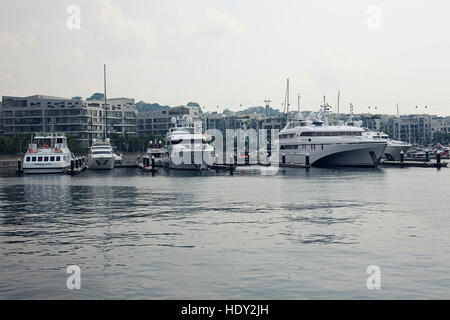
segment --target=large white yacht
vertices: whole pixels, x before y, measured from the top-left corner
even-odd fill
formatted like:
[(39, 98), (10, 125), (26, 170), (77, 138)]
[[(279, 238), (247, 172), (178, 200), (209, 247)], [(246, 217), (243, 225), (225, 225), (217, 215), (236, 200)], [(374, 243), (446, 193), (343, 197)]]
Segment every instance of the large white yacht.
[(108, 138), (101, 140), (94, 138), (88, 157), (88, 163), (89, 169), (96, 170), (110, 170), (114, 168), (115, 158), (112, 147), (110, 143), (110, 139)]
[(396, 161), (400, 161), (400, 154), (402, 150), (404, 154), (411, 148), (411, 144), (401, 141), (390, 139), (388, 135), (382, 132), (378, 132), (374, 131), (366, 130), (365, 135), (374, 139), (380, 140), (384, 140), (388, 143), (383, 156), (386, 160)]
[(202, 134), (201, 130), (195, 127), (188, 118), (177, 119), (173, 118), (172, 121), (174, 127), (170, 129), (166, 136), (165, 142), (166, 144), (166, 156), (164, 160), (164, 165), (166, 168), (175, 169), (196, 170), (207, 169), (208, 164), (212, 164), (214, 157), (214, 148), (206, 142), (206, 137)]
[(33, 138), (33, 142), (29, 144), (29, 148), (24, 156), (23, 165), (23, 169), (25, 174), (34, 173), (61, 173), (70, 168), (72, 156), (67, 144), (67, 138), (63, 135), (59, 135), (52, 133), (54, 134), (38, 135)]
[(309, 164), (313, 166), (351, 166), (372, 167), (378, 164), (388, 143), (384, 140), (371, 138), (363, 134), (365, 129), (352, 126), (333, 126), (324, 124), (322, 120), (302, 120), (295, 122), (290, 122), (284, 129), (280, 131), (279, 140), (279, 160), (281, 163), (302, 164), (306, 164), (306, 155), (309, 155)]

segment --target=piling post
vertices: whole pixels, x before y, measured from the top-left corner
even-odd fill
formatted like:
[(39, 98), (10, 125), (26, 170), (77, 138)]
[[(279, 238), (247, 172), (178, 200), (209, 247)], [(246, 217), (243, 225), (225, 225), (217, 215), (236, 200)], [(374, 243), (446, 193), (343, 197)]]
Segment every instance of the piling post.
[(155, 158), (153, 155), (151, 161), (151, 167), (153, 171), (155, 168)]
[(309, 168), (310, 166), (310, 157), (309, 153), (306, 153), (305, 158), (305, 164), (306, 168)]
[(429, 151), (426, 151), (425, 155), (426, 153), (426, 157), (425, 161), (428, 162), (429, 162), (430, 158), (429, 160)]
[(403, 163), (404, 163), (404, 153), (402, 149), (400, 152), (400, 162)]
[(437, 167), (440, 168), (441, 166), (441, 154), (442, 153), (438, 152), (436, 154), (436, 159)]
[(74, 159), (71, 159), (71, 170), (70, 168), (71, 174), (74, 174)]

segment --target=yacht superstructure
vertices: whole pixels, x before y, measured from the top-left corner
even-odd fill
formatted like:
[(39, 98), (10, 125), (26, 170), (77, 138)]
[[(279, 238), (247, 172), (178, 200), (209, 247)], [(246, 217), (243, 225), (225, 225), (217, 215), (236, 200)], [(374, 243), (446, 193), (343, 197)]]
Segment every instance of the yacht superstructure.
[(282, 163), (305, 164), (306, 156), (309, 155), (309, 161), (312, 166), (351, 166), (372, 167), (378, 164), (386, 148), (387, 144), (386, 140), (374, 139), (363, 134), (365, 129), (352, 126), (333, 126), (324, 124), (322, 120), (300, 120), (302, 121), (288, 123), (284, 129), (280, 131), (279, 140), (279, 161)]
[(70, 168), (71, 160), (72, 158), (71, 153), (67, 145), (67, 139), (64, 135), (60, 135), (52, 133), (54, 134), (36, 135), (33, 139), (32, 143), (29, 144), (29, 148), (24, 156), (23, 165), (23, 170), (25, 174), (34, 173), (63, 173), (66, 169)]

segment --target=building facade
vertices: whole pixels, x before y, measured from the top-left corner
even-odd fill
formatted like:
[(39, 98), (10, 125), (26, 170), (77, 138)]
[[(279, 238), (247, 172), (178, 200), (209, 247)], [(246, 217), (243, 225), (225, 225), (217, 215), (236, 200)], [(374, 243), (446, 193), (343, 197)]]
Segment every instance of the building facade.
[(192, 118), (194, 120), (198, 120), (200, 116), (199, 108), (190, 106), (181, 106), (177, 107), (145, 112), (139, 112), (137, 116), (136, 125), (136, 132), (139, 134), (152, 134), (164, 137), (168, 131), (172, 126), (172, 118), (176, 117), (174, 118), (185, 116)]
[[(104, 128), (104, 101), (86, 101), (40, 95), (33, 95), (35, 96), (22, 97), (3, 96), (0, 112), (2, 119), (4, 135), (12, 135), (30, 133), (44, 133), (55, 132), (62, 133), (73, 136), (80, 146), (87, 147), (89, 146), (93, 138), (99, 138), (103, 136)], [(120, 98), (118, 99), (107, 99), (108, 110), (107, 114), (108, 118), (108, 132), (127, 133), (135, 133), (135, 128), (136, 116), (134, 104), (134, 99)]]

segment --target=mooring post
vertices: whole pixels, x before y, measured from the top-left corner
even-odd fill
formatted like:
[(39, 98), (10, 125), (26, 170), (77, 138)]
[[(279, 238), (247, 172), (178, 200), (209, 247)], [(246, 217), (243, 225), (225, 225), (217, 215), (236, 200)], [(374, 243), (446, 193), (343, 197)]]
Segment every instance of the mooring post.
[(155, 158), (152, 154), (151, 165), (152, 170), (156, 169), (155, 168)]
[(400, 162), (403, 163), (404, 163), (404, 153), (402, 149), (400, 152)]
[(441, 153), (439, 152), (437, 152), (436, 157), (436, 162), (438, 167), (442, 166), (441, 165)]
[(310, 166), (310, 157), (309, 153), (306, 153), (305, 158), (305, 165), (308, 169)]

